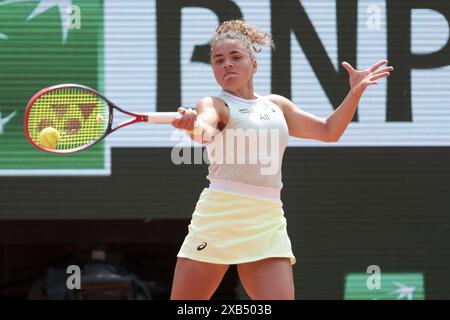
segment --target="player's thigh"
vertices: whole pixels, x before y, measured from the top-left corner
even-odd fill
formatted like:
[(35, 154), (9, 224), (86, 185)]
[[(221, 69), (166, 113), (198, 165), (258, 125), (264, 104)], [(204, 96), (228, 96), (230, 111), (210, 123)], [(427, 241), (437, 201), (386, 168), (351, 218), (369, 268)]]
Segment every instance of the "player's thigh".
[(292, 267), (288, 258), (269, 258), (253, 262), (240, 264), (237, 267), (239, 276), (244, 288), (250, 297), (255, 300), (267, 299), (270, 300), (291, 300), (295, 298), (295, 292), (294, 287)]
[(210, 299), (218, 287), (229, 266), (227, 265), (208, 263), (197, 261), (185, 258), (178, 258), (175, 269), (172, 287), (171, 298), (173, 300), (184, 300), (195, 299), (197, 300)]

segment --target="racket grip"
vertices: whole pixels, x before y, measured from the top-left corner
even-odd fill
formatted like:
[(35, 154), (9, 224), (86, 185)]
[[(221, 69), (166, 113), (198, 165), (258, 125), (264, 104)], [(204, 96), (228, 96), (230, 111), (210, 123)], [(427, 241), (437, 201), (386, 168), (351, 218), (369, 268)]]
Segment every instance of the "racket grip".
[(169, 124), (170, 123), (177, 117), (181, 114), (177, 112), (151, 112), (147, 114), (148, 116), (148, 122), (153, 123)]

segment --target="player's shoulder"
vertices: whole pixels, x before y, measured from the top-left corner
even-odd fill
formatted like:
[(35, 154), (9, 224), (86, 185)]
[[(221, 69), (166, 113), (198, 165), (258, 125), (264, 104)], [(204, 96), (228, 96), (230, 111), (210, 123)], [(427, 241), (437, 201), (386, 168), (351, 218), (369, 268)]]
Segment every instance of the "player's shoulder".
[(196, 108), (199, 113), (204, 112), (208, 110), (213, 111), (217, 114), (218, 118), (219, 128), (220, 130), (225, 126), (228, 121), (229, 117), (229, 111), (226, 105), (225, 101), (217, 97), (210, 96), (206, 96), (199, 100)]
[(285, 100), (286, 100), (286, 98), (280, 95), (276, 94), (272, 94), (274, 93), (263, 96), (265, 98), (271, 101), (272, 102), (281, 102)]
[(286, 105), (287, 98), (277, 94), (269, 94), (262, 97), (268, 100), (277, 106), (282, 110), (283, 110), (284, 105)]
[(211, 96), (206, 96), (202, 98), (197, 102), (197, 108), (213, 108), (219, 111), (226, 107), (226, 103), (221, 99), (219, 97)]

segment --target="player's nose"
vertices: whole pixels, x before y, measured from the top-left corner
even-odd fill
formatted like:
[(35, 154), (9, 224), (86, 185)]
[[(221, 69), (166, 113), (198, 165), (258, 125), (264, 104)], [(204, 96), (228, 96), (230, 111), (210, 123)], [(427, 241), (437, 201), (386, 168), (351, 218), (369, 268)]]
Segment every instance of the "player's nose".
[(233, 66), (231, 62), (225, 62), (224, 65), (224, 70), (227, 71), (229, 71), (232, 67), (233, 69)]

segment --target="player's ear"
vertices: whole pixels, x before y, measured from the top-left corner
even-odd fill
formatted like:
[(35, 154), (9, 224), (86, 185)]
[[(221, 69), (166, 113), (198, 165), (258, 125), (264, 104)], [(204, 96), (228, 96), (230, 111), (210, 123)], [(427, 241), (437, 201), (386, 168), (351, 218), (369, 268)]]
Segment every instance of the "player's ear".
[(252, 69), (253, 73), (256, 73), (257, 69), (257, 61), (256, 59), (252, 59)]

